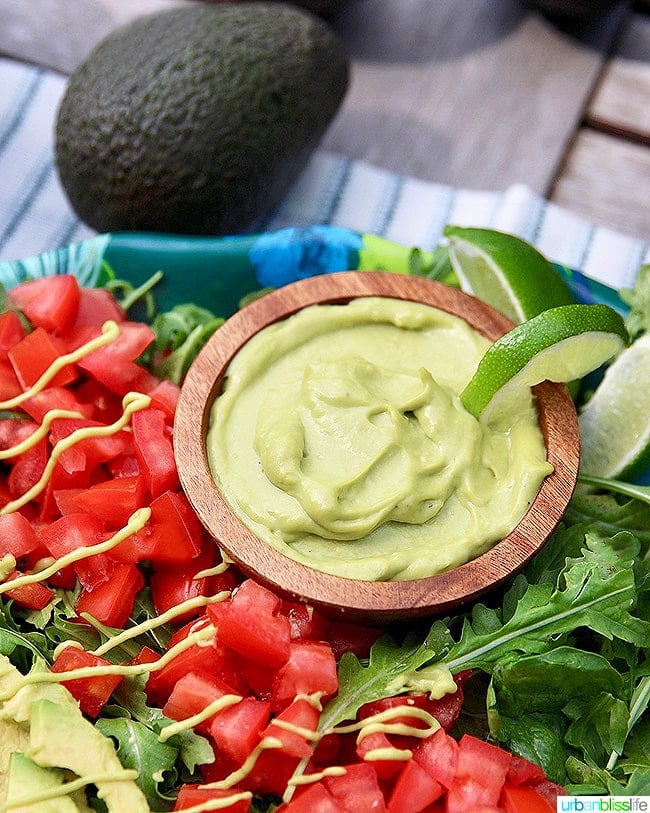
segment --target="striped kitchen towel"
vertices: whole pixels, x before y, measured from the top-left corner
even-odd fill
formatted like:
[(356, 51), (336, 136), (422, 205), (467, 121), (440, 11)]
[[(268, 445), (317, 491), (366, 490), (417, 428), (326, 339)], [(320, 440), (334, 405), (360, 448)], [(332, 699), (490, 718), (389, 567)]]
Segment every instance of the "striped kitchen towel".
[[(578, 270), (615, 288), (630, 287), (641, 264), (650, 261), (650, 246), (641, 240), (595, 225), (547, 201), (522, 184), (514, 186), (501, 193), (451, 187), (396, 174), (371, 165), (318, 149), (281, 206), (265, 223), (265, 229), (326, 224), (379, 235), (402, 244), (428, 250), (438, 245), (445, 224), (487, 226), (517, 234), (536, 245), (548, 258)], [(58, 180), (53, 157), (53, 131), (57, 107), (65, 86), (65, 76), (0, 57), (0, 260), (16, 260), (76, 242), (94, 234), (73, 213)]]

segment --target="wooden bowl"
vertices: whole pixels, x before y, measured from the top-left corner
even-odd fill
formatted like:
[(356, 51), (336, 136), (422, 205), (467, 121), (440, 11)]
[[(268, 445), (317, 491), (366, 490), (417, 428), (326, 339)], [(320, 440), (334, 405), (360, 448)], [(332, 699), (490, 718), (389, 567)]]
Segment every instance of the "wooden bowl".
[(345, 303), (359, 296), (383, 296), (422, 302), (463, 318), (475, 329), (493, 341), (514, 326), (505, 316), (475, 298), (446, 285), (417, 277), (383, 272), (341, 272), (311, 278), (283, 287), (249, 304), (226, 321), (203, 348), (185, 378), (176, 413), (174, 444), (181, 483), (192, 506), (217, 543), (244, 573), (286, 597), (311, 604), (328, 616), (373, 625), (444, 613), (473, 600), (512, 577), (541, 548), (561, 520), (576, 484), (579, 461), (579, 433), (575, 407), (565, 385), (544, 382), (535, 388), (539, 419), (553, 473), (546, 477), (533, 504), (512, 532), (481, 556), (450, 571), (430, 577), (405, 581), (373, 582), (338, 577), (310, 568), (287, 557), (260, 540), (233, 514), (214, 483), (206, 454), (206, 436), (212, 404), (221, 391), (226, 370), (235, 353), (259, 330), (307, 306), (320, 303)]

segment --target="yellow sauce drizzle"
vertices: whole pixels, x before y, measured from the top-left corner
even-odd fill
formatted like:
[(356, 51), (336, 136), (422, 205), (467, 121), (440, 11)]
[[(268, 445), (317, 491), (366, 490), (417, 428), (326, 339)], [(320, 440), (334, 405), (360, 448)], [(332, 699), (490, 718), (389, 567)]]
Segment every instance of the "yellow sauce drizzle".
[(12, 554), (8, 553), (1, 558), (0, 563), (0, 582), (5, 580), (16, 568), (16, 559)]
[(134, 781), (140, 776), (136, 770), (125, 769), (123, 771), (107, 774), (100, 774), (81, 777), (35, 794), (8, 801), (0, 806), (3, 811), (25, 806), (25, 807), (71, 794), (91, 784), (111, 782)]
[(239, 801), (247, 801), (252, 799), (253, 793), (246, 791), (242, 791), (220, 799), (209, 800), (203, 803), (182, 809), (183, 813), (203, 813), (209, 811), (225, 809), (230, 807)]
[(131, 516), (125, 526), (104, 542), (86, 547), (81, 547), (54, 560), (52, 564), (36, 573), (26, 574), (10, 581), (0, 584), (0, 594), (18, 587), (31, 584), (45, 580), (62, 568), (81, 560), (97, 554), (109, 551), (134, 533), (142, 529), (150, 518), (151, 512), (150, 508), (146, 507), (137, 510)]
[(210, 789), (227, 790), (234, 786), (251, 772), (259, 756), (266, 750), (282, 748), (283, 743), (279, 739), (269, 736), (262, 739), (254, 749), (239, 769), (235, 770), (224, 779), (214, 782), (208, 784), (200, 785), (201, 788)]
[(413, 752), (409, 749), (401, 749), (394, 747), (374, 748), (363, 755), (363, 760), (368, 762), (389, 760), (392, 761), (408, 761), (413, 757)]
[[(152, 663), (121, 665), (109, 664), (98, 666), (82, 667), (62, 672), (31, 672), (23, 677), (21, 683), (14, 688), (16, 692), (21, 686), (30, 684), (63, 682), (71, 680), (96, 677), (109, 675), (134, 676), (159, 671), (180, 654), (199, 642), (214, 638), (215, 628), (211, 625), (189, 635), (177, 644), (172, 647), (160, 658)], [(7, 695), (0, 695), (0, 702), (8, 700), (13, 696), (13, 692)]]
[(192, 578), (196, 580), (203, 578), (207, 578), (213, 576), (217, 576), (222, 574), (227, 571), (231, 567), (231, 563), (223, 560), (223, 562), (211, 568), (207, 568), (196, 573)]
[[(335, 733), (351, 733), (358, 730), (357, 743), (365, 737), (376, 732), (389, 733), (424, 738), (428, 737), (440, 728), (440, 724), (429, 712), (416, 706), (400, 705), (385, 710), (379, 713), (347, 726), (341, 726), (334, 729)], [(427, 724), (427, 728), (420, 728), (403, 723), (390, 723), (391, 719), (406, 716), (421, 720)]]
[(282, 719), (275, 718), (271, 721), (271, 725), (298, 735), (309, 741), (318, 742), (321, 738), (321, 734), (314, 730), (298, 726)]
[(243, 700), (242, 695), (232, 694), (226, 694), (212, 702), (201, 711), (183, 720), (175, 722), (165, 727), (159, 735), (158, 739), (163, 742), (178, 733), (191, 728), (200, 723), (208, 719), (219, 711), (237, 704)]
[(304, 774), (300, 776), (291, 777), (288, 784), (292, 786), (300, 786), (315, 783), (328, 776), (344, 776), (347, 772), (343, 766), (329, 766), (321, 771), (309, 774)]
[(125, 427), (128, 423), (132, 413), (147, 408), (151, 402), (151, 398), (145, 394), (134, 392), (130, 392), (125, 395), (122, 402), (123, 410), (122, 416), (112, 424), (94, 427), (85, 427), (74, 431), (68, 436), (57, 442), (53, 448), (43, 473), (39, 481), (20, 497), (13, 501), (8, 503), (0, 510), (0, 514), (8, 514), (19, 509), (36, 497), (45, 489), (57, 462), (62, 453), (82, 440), (97, 437), (106, 437), (116, 433)]
[(31, 448), (48, 434), (51, 425), (54, 420), (70, 418), (75, 419), (81, 419), (85, 416), (76, 411), (60, 409), (52, 409), (45, 413), (42, 423), (29, 437), (12, 447), (0, 451), (0, 460), (3, 460), (18, 456)]
[(103, 324), (100, 335), (92, 339), (75, 350), (60, 356), (45, 370), (35, 383), (26, 390), (13, 398), (0, 403), (0, 410), (6, 410), (13, 409), (43, 390), (47, 385), (65, 366), (78, 361), (92, 352), (116, 340), (120, 333), (119, 325), (110, 319)]
[(223, 591), (211, 596), (197, 596), (186, 600), (155, 617), (130, 628), (112, 637), (93, 651), (94, 655), (101, 656), (112, 649), (140, 635), (174, 620), (178, 616), (182, 615), (186, 612), (215, 603), (219, 603), (226, 600), (230, 597), (230, 591)]

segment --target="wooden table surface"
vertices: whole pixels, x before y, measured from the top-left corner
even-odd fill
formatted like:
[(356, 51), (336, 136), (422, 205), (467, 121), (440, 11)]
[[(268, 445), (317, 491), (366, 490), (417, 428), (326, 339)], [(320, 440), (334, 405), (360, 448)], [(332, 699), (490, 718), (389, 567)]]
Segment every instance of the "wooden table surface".
[[(324, 148), (400, 173), (465, 188), (501, 191), (519, 182), (596, 223), (650, 241), (650, 2), (619, 2), (595, 20), (566, 23), (545, 17), (522, 0), (350, 0), (328, 18), (343, 39), (352, 59), (352, 80), (346, 100), (323, 141)], [(0, 0), (0, 53), (69, 73), (107, 31), (139, 14), (193, 2), (185, 0)]]

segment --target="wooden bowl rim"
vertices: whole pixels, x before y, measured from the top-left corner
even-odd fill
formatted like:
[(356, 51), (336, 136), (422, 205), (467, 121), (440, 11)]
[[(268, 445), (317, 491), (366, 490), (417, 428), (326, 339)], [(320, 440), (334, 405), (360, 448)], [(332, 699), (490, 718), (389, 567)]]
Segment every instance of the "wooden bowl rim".
[(395, 273), (346, 271), (312, 277), (282, 287), (250, 303), (228, 319), (204, 346), (187, 373), (177, 405), (174, 432), (174, 445), (181, 484), (189, 501), (209, 533), (244, 573), (289, 599), (310, 603), (328, 615), (364, 623), (379, 624), (444, 613), (476, 598), (510, 579), (541, 549), (562, 518), (575, 487), (579, 463), (579, 431), (575, 407), (566, 386), (545, 381), (534, 388), (541, 427), (553, 472), (546, 477), (534, 502), (512, 532), (479, 557), (448, 572), (416, 580), (377, 582), (349, 579), (324, 573), (292, 560), (257, 538), (231, 511), (214, 483), (208, 462), (205, 441), (212, 403), (220, 392), (228, 364), (242, 345), (263, 328), (313, 304), (343, 304), (356, 297), (379, 296), (422, 302), (465, 319), (475, 329), (493, 341), (513, 327), (512, 321), (475, 297), (440, 282)]

